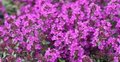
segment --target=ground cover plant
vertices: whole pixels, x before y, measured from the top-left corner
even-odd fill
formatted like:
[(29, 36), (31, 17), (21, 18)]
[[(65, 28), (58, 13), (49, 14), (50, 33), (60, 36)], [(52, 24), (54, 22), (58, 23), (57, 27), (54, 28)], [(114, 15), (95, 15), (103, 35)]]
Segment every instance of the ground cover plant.
[(120, 62), (120, 0), (0, 0), (0, 61), (3, 62)]

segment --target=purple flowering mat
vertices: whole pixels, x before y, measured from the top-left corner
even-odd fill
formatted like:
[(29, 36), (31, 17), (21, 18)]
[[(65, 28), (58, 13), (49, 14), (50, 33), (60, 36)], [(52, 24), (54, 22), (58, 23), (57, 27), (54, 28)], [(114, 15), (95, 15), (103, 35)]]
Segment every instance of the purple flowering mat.
[(0, 62), (120, 62), (120, 0), (0, 0)]

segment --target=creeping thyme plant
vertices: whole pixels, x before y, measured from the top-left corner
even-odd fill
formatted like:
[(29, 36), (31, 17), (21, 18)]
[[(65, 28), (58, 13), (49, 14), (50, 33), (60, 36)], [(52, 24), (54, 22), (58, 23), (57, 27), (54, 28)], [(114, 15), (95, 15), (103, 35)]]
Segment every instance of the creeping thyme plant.
[(0, 62), (120, 62), (120, 0), (0, 0)]

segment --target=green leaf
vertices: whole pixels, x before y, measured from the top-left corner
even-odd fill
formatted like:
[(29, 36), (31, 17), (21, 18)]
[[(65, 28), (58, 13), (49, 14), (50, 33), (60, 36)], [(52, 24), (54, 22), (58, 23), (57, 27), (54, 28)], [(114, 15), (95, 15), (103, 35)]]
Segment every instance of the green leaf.
[(17, 49), (19, 45), (19, 43), (17, 43), (15, 47), (15, 49)]
[(59, 62), (65, 62), (65, 60), (61, 59), (59, 59)]
[(2, 59), (3, 54), (4, 53), (0, 52), (0, 56)]
[(4, 5), (6, 9), (9, 14), (16, 13), (18, 9), (17, 5), (16, 5), (11, 1), (13, 0), (2, 0), (2, 4)]
[(97, 61), (98, 62), (100, 62), (99, 58)]
[(43, 45), (47, 45), (51, 43), (45, 40), (43, 40), (42, 43)]
[(3, 57), (1, 58), (5, 58), (8, 54), (5, 52), (3, 52)]

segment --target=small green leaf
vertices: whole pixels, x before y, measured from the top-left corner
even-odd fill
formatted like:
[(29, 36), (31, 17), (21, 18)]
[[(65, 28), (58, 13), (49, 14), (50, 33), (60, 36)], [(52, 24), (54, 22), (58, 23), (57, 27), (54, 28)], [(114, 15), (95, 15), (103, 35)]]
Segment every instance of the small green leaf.
[(3, 55), (1, 51), (0, 54), (1, 59)]
[(59, 59), (59, 62), (65, 62), (65, 60), (61, 59)]
[(1, 58), (5, 58), (8, 54), (5, 52), (3, 52), (3, 57)]
[(17, 49), (19, 45), (19, 43), (17, 43), (15, 47), (15, 49)]
[(18, 55), (15, 54), (12, 56), (16, 57)]
[(100, 62), (99, 58), (97, 61), (98, 62)]
[(42, 43), (43, 45), (47, 45), (51, 43), (50, 42), (43, 40)]

